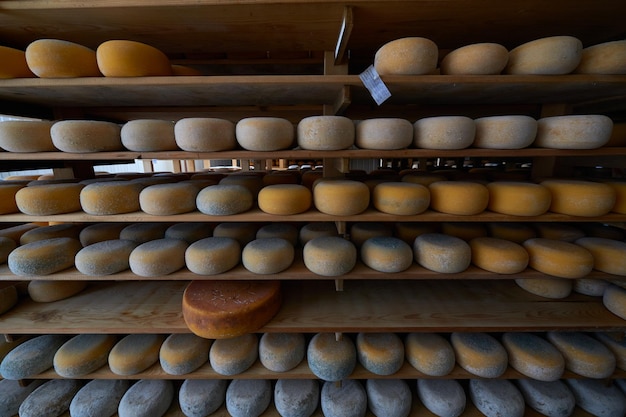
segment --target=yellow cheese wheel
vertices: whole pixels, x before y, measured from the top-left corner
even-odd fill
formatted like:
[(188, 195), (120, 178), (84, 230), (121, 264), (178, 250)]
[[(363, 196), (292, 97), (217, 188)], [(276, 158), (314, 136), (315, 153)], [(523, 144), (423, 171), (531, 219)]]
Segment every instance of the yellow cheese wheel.
[(476, 129), (475, 123), (471, 118), (464, 116), (436, 116), (419, 119), (414, 124), (414, 132), (413, 145), (417, 148), (430, 149), (453, 150), (463, 149), (471, 146), (474, 141)]
[(0, 148), (10, 152), (45, 152), (57, 150), (52, 141), (50, 130), (54, 122), (42, 120), (7, 120), (0, 122)]
[(489, 200), (489, 191), (486, 186), (476, 182), (464, 181), (440, 181), (431, 184), (429, 187), (431, 198), (430, 207), (434, 210), (447, 214), (462, 215), (475, 215), (481, 213), (487, 208)]
[(579, 65), (582, 55), (582, 42), (577, 38), (570, 36), (552, 36), (534, 40), (523, 44), (509, 51), (509, 60), (504, 72), (510, 74), (558, 75), (571, 73)]
[(310, 150), (340, 150), (349, 148), (354, 144), (355, 136), (355, 127), (353, 121), (345, 117), (341, 116), (323, 115), (325, 116), (312, 116), (301, 119), (297, 126), (297, 130), (296, 134), (298, 146), (303, 149)]
[(248, 243), (243, 249), (241, 256), (243, 266), (248, 270), (257, 274), (274, 274), (282, 271), (288, 268), (293, 263), (295, 252), (293, 245), (285, 239), (277, 238), (265, 238), (261, 239), (255, 239)]
[(190, 212), (196, 210), (196, 198), (199, 191), (198, 187), (190, 183), (179, 183), (159, 184), (151, 185), (141, 190), (139, 194), (139, 202), (141, 210), (148, 214), (165, 216)]
[(551, 212), (575, 216), (588, 217), (602, 216), (610, 212), (614, 207), (616, 200), (616, 192), (612, 187), (606, 184), (602, 183), (581, 180), (557, 179), (549, 179), (541, 182), (540, 184), (548, 188), (552, 195), (552, 200), (550, 208)]
[(557, 149), (594, 149), (599, 148), (607, 144), (610, 140), (613, 127), (613, 123), (611, 119), (604, 115), (567, 115), (565, 116), (559, 116), (545, 117), (538, 120), (537, 125), (537, 134), (532, 146), (539, 147)]
[(487, 209), (494, 212), (516, 216), (538, 216), (547, 212), (551, 205), (552, 195), (549, 189), (539, 184), (522, 182), (502, 181), (497, 181), (486, 184), (489, 191), (489, 200)]
[(292, 146), (295, 136), (295, 130), (293, 124), (287, 119), (275, 117), (250, 117), (239, 120), (235, 128), (237, 142), (244, 149), (254, 151), (274, 151), (288, 149)]
[(550, 331), (546, 333), (547, 339), (561, 352), (565, 360), (565, 368), (579, 375), (589, 378), (606, 378), (613, 374), (616, 366), (616, 359), (613, 353), (602, 343), (588, 334), (580, 332)]
[(234, 149), (237, 145), (235, 131), (235, 124), (229, 120), (217, 118), (206, 118), (198, 117), (196, 118), (184, 118), (177, 121), (174, 127), (175, 140), (178, 147), (183, 150), (193, 152), (210, 152), (228, 150)]
[(399, 238), (412, 246), (417, 237), (426, 233), (436, 233), (441, 231), (440, 224), (436, 223), (416, 222), (396, 222), (394, 225), (394, 236)]
[(413, 142), (413, 126), (408, 120), (399, 118), (377, 118), (360, 121), (356, 125), (356, 131), (355, 144), (358, 148), (367, 149), (392, 150), (408, 148)]
[(578, 239), (585, 236), (585, 233), (579, 226), (565, 223), (546, 222), (544, 223), (534, 223), (533, 226), (537, 233), (537, 237), (555, 240), (559, 240), (572, 243)]
[(0, 46), (0, 62), (2, 62), (2, 66), (0, 69), (0, 79), (21, 78), (29, 78), (35, 76), (28, 66), (25, 55), (25, 52), (21, 50), (5, 46)]
[(172, 75), (172, 69), (168, 57), (160, 50), (150, 45), (136, 41), (124, 40), (108, 40), (99, 45), (96, 51), (97, 63), (98, 67), (104, 76), (109, 77), (129, 77), (152, 76), (167, 76)]
[(429, 189), (425, 186), (408, 182), (384, 182), (375, 186), (373, 190), (371, 199), (373, 204), (376, 209), (384, 213), (399, 215), (414, 215), (419, 214), (427, 210), (430, 204), (430, 194)]
[(438, 233), (428, 233), (420, 235), (416, 238), (413, 245), (414, 257), (415, 261), (423, 267), (436, 272), (443, 273), (459, 273), (467, 269), (471, 262), (471, 250), (468, 243), (459, 238)]
[(339, 235), (336, 224), (333, 222), (314, 222), (303, 225), (300, 229), (299, 232), (299, 239), (300, 245), (304, 247), (307, 242), (313, 239), (318, 237), (329, 236), (337, 236)]
[(107, 359), (109, 352), (113, 347), (117, 341), (116, 335), (96, 334), (81, 334), (73, 337), (62, 345), (56, 352), (53, 359), (53, 365), (56, 373), (65, 378), (76, 378), (90, 373), (95, 371), (107, 363)]
[(138, 275), (146, 277), (153, 277), (167, 275), (181, 269), (185, 264), (185, 252), (188, 246), (186, 242), (176, 239), (168, 239), (164, 238), (150, 241), (141, 244), (132, 250), (129, 256), (129, 265), (132, 272)]
[(290, 223), (271, 223), (263, 226), (258, 229), (256, 235), (256, 239), (269, 238), (280, 238), (285, 240), (289, 242), (292, 246), (297, 246), (299, 237), (299, 232), (298, 227)]
[(143, 243), (164, 238), (165, 232), (170, 225), (166, 223), (148, 222), (141, 222), (139, 223), (135, 223), (128, 225), (121, 230), (119, 234), (119, 239), (130, 240), (139, 243)]
[(626, 74), (626, 40), (617, 40), (593, 45), (583, 49), (580, 63), (574, 72), (584, 74)]
[(73, 296), (84, 290), (87, 286), (87, 281), (58, 281), (36, 280), (31, 280), (28, 285), (28, 294), (33, 301), (38, 302), (52, 302), (68, 298)]
[(25, 50), (25, 56), (28, 66), (33, 73), (41, 78), (64, 78), (101, 76), (97, 63), (96, 56), (96, 52), (89, 48), (76, 43), (58, 39), (39, 39), (30, 43)]
[(626, 289), (620, 286), (614, 284), (610, 284), (605, 290), (603, 296), (603, 303), (606, 308), (614, 314), (621, 318), (626, 320)]
[(525, 270), (529, 261), (529, 256), (527, 251), (520, 244), (510, 241), (489, 237), (479, 237), (469, 241), (472, 263), (478, 267), (494, 273), (503, 274), (515, 274)]
[(139, 195), (144, 186), (130, 181), (109, 181), (107, 182), (98, 182), (89, 184), (82, 189), (80, 193), (80, 204), (84, 212), (93, 215), (108, 215), (128, 213), (132, 212), (139, 211), (140, 207)]
[(368, 187), (363, 183), (359, 181), (349, 180), (322, 180), (313, 188), (313, 202), (316, 209), (323, 213), (332, 215), (343, 216), (350, 216), (358, 214), (364, 211), (368, 208), (370, 201), (370, 193)]
[(241, 373), (248, 369), (256, 360), (258, 356), (258, 338), (256, 334), (249, 333), (229, 338), (219, 339), (213, 342), (209, 354), (209, 359), (211, 366), (215, 372), (221, 375), (236, 375)]
[(266, 213), (278, 215), (291, 215), (305, 212), (311, 207), (312, 199), (312, 194), (310, 190), (303, 185), (295, 184), (275, 184), (263, 187), (259, 192), (258, 197), (258, 204), (260, 209)]
[(236, 239), (229, 237), (217, 237), (213, 236), (198, 240), (198, 241), (191, 243), (185, 252), (185, 263), (188, 269), (193, 272), (200, 275), (213, 275), (222, 273), (231, 269), (239, 263), (241, 255), (241, 246)]
[(508, 355), (506, 350), (500, 342), (492, 336), (486, 333), (476, 332), (453, 332), (450, 337), (450, 341), (454, 350), (457, 363), (460, 366), (471, 374), (484, 378), (496, 378), (502, 375), (506, 371), (508, 364)]
[(488, 149), (520, 149), (525, 148), (533, 144), (537, 134), (538, 124), (534, 118), (523, 115), (507, 115), (503, 116), (493, 116), (478, 118), (474, 120), (476, 127), (476, 132), (473, 147)]
[(61, 238), (54, 238), (36, 241), (18, 247), (9, 254), (8, 261), (9, 268), (14, 274), (23, 276), (36, 275), (48, 275), (68, 268), (74, 265), (74, 258), (76, 254), (81, 248), (80, 242), (76, 239), (63, 237)]
[(64, 237), (72, 238), (78, 240), (80, 232), (83, 226), (79, 224), (65, 223), (61, 223), (48, 226), (44, 226), (33, 229), (26, 232), (20, 237), (19, 243), (22, 245), (36, 241), (53, 238)]
[(112, 222), (110, 223), (93, 223), (88, 225), (81, 229), (79, 236), (79, 239), (83, 247), (102, 241), (119, 239), (121, 230), (129, 225), (125, 223), (120, 223)]
[(441, 232), (444, 234), (457, 237), (462, 239), (467, 242), (475, 238), (487, 236), (487, 230), (484, 224), (480, 223), (468, 222), (441, 222)]
[(134, 375), (147, 369), (159, 360), (159, 352), (164, 339), (164, 335), (154, 334), (132, 334), (124, 337), (113, 346), (108, 355), (108, 364), (112, 372), (118, 375)]
[(13, 239), (6, 237), (0, 236), (0, 264), (7, 262), (8, 257), (9, 253), (17, 247), (17, 243)]
[(444, 175), (432, 174), (425, 172), (416, 172), (414, 173), (409, 173), (401, 176), (401, 182), (407, 182), (414, 183), (426, 186), (428, 186), (434, 182), (448, 180)]
[(259, 342), (259, 358), (262, 365), (266, 368), (274, 372), (285, 372), (294, 368), (304, 359), (306, 351), (306, 340), (304, 334), (300, 333), (264, 333)]
[(357, 248), (361, 248), (362, 244), (367, 240), (374, 237), (391, 237), (393, 234), (392, 224), (382, 223), (360, 222), (350, 224), (350, 240)]
[(323, 236), (312, 239), (305, 244), (303, 250), (303, 258), (305, 266), (313, 273), (324, 276), (339, 276), (347, 273), (353, 269), (356, 264), (357, 256), (357, 251), (355, 246), (349, 241), (341, 237), (335, 236)]
[(366, 369), (376, 375), (392, 375), (399, 371), (404, 362), (404, 346), (399, 336), (394, 333), (365, 333), (361, 332), (357, 334), (356, 341), (357, 358), (360, 364)]
[(626, 182), (610, 181), (605, 184), (610, 186), (615, 191), (616, 199), (613, 207), (610, 211), (621, 214), (626, 214)]
[(521, 278), (515, 279), (516, 284), (525, 291), (543, 297), (553, 299), (561, 299), (569, 296), (573, 288), (573, 280), (568, 278), (559, 278), (551, 277), (549, 278)]
[(626, 276), (626, 242), (623, 242), (609, 239), (592, 237), (583, 237), (575, 241), (576, 244), (588, 250), (594, 257), (593, 268), (600, 271), (615, 275)]
[(307, 360), (310, 369), (317, 378), (326, 381), (340, 381), (346, 379), (353, 371), (356, 365), (357, 359), (357, 355), (356, 348), (352, 339), (346, 336), (338, 339), (333, 333), (317, 333), (311, 339), (307, 347)]
[(360, 252), (361, 258), (364, 264), (377, 271), (391, 273), (404, 271), (412, 265), (413, 261), (413, 251), (410, 245), (398, 238), (389, 236), (380, 236), (367, 239), (362, 245)]
[(442, 60), (440, 66), (441, 74), (464, 75), (493, 75), (500, 74), (505, 67), (508, 61), (508, 50), (502, 45), (495, 43), (477, 43), (464, 46), (454, 50), (447, 54)]
[(444, 376), (449, 374), (454, 368), (456, 361), (454, 351), (449, 341), (441, 335), (436, 333), (410, 333), (406, 336), (405, 343), (406, 360), (417, 370), (425, 375), (434, 376)]
[(178, 150), (174, 134), (174, 123), (166, 120), (152, 119), (140, 119), (128, 121), (122, 126), (120, 134), (122, 145), (128, 150), (140, 152), (152, 152)]
[[(18, 292), (15, 285), (11, 285), (4, 282), (0, 287), (0, 315), (5, 312), (9, 310), (18, 303)], [(0, 354), (0, 360), (3, 358)]]
[(194, 371), (206, 363), (209, 358), (209, 351), (213, 340), (202, 338), (192, 333), (184, 333), (182, 334), (172, 334), (167, 337), (162, 344), (159, 353), (159, 358), (160, 364), (164, 372), (171, 375), (183, 375)]
[(558, 349), (548, 341), (535, 334), (523, 332), (506, 332), (502, 334), (502, 343), (508, 354), (510, 366), (527, 377), (537, 380), (546, 381), (554, 381), (560, 379), (565, 369), (565, 359)]
[(379, 75), (421, 75), (433, 73), (436, 69), (438, 58), (438, 46), (432, 41), (422, 37), (405, 37), (387, 42), (376, 51), (374, 59), (374, 67)]
[(68, 213), (81, 210), (80, 199), (80, 195), (83, 185), (75, 183), (69, 183), (67, 184), (58, 184), (36, 185), (25, 187), (17, 191), (15, 195), (15, 200), (20, 212), (31, 215), (41, 215), (45, 216), (50, 215)]
[(552, 276), (564, 278), (584, 278), (593, 268), (594, 259), (590, 251), (578, 245), (567, 242), (542, 238), (534, 238), (526, 241), (522, 244), (529, 254), (529, 266), (538, 271)]
[(138, 244), (129, 240), (114, 239), (116, 240), (108, 240), (92, 244), (83, 248), (76, 254), (74, 262), (77, 270), (86, 275), (97, 276), (109, 275), (129, 269), (129, 258), (131, 253)]
[(186, 324), (193, 333), (201, 337), (213, 339), (232, 338), (256, 331), (269, 322), (279, 310), (281, 303), (280, 281), (204, 281), (192, 281), (185, 289), (182, 302), (182, 313)]
[(230, 215), (248, 211), (253, 205), (253, 195), (247, 188), (241, 185), (233, 184), (219, 184), (204, 188), (197, 194), (196, 201), (197, 210), (205, 214), (212, 215)]
[(173, 238), (183, 240), (190, 244), (202, 239), (212, 236), (214, 227), (214, 225), (210, 223), (200, 222), (184, 222), (182, 223), (176, 223), (170, 226), (166, 229), (164, 237), (169, 238)]
[(64, 152), (75, 153), (87, 153), (116, 151), (123, 150), (120, 133), (121, 129), (119, 125), (115, 123), (103, 121), (85, 120), (62, 120), (53, 124), (50, 130), (51, 137), (55, 147)]
[(25, 187), (25, 185), (20, 183), (12, 184), (9, 182), (4, 183), (0, 181), (0, 214), (7, 214), (19, 212), (19, 209), (16, 202), (15, 196), (18, 190)]

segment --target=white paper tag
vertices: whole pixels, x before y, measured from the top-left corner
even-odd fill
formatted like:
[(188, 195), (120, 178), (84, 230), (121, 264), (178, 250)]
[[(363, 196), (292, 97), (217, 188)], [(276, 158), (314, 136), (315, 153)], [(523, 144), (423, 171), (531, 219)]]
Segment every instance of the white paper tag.
[(359, 75), (359, 77), (374, 99), (379, 106), (392, 95), (386, 86), (373, 66), (374, 65), (370, 65), (366, 70)]

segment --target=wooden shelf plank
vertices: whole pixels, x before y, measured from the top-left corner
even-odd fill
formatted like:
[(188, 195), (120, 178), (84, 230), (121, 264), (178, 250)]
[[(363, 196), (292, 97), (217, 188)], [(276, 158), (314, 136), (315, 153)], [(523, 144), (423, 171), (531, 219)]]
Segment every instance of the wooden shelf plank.
[[(574, 294), (562, 300), (551, 300), (527, 293), (510, 280), (470, 281), (429, 280), (415, 281), (346, 281), (344, 292), (335, 292), (333, 282), (323, 281), (283, 281), (284, 301), (279, 313), (259, 332), (414, 332), (481, 331), (543, 331), (554, 330), (625, 331), (626, 321), (610, 313), (599, 298)], [(182, 281), (128, 281), (91, 284), (85, 291), (70, 298), (52, 303), (37, 303), (24, 299), (11, 310), (3, 314), (0, 320), (0, 333), (15, 334), (63, 333), (69, 334), (94, 333), (129, 334), (134, 333), (189, 333), (182, 316), (182, 294), (188, 282)]]

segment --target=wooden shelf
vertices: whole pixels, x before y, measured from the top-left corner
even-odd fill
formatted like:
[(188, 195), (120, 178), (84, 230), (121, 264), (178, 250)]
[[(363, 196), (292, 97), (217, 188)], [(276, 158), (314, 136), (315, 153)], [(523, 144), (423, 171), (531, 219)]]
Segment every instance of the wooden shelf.
[[(283, 281), (284, 301), (279, 313), (258, 332), (425, 332), (474, 331), (543, 331), (556, 330), (603, 331), (623, 331), (626, 327), (626, 321), (612, 314), (604, 307), (600, 298), (573, 294), (562, 300), (552, 300), (527, 293), (510, 280), (468, 281), (455, 280), (389, 281), (346, 281), (344, 291), (336, 292), (332, 282), (320, 281)], [(0, 334), (16, 334), (63, 333), (67, 334), (90, 333), (127, 334), (136, 333), (189, 333), (182, 316), (182, 294), (188, 282), (183, 281), (96, 282), (81, 293), (67, 299), (51, 303), (38, 303), (22, 299), (17, 306), (2, 315), (0, 322)]]

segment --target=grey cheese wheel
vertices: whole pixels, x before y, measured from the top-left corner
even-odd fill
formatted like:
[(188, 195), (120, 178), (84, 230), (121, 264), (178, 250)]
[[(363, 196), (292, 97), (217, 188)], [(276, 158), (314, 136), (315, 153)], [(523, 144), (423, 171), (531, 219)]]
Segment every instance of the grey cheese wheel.
[(209, 360), (212, 367), (217, 374), (230, 376), (240, 374), (254, 364), (258, 357), (258, 339), (257, 334), (249, 333), (240, 336), (224, 339), (218, 339), (214, 341), (210, 349), (209, 356)]
[(67, 411), (73, 398), (82, 386), (81, 380), (65, 379), (57, 379), (47, 381), (32, 392), (22, 403), (19, 408), (19, 417), (55, 417), (60, 415)]
[(197, 208), (200, 212), (205, 214), (223, 216), (236, 214), (244, 212), (252, 208), (254, 201), (253, 196), (249, 189), (242, 185), (236, 184), (216, 184), (203, 189), (196, 195), (196, 204)]
[(128, 240), (115, 239), (95, 243), (81, 249), (75, 256), (75, 266), (82, 274), (93, 276), (98, 276), (109, 275), (129, 269), (129, 258), (131, 253), (136, 247), (138, 243)]
[(434, 414), (440, 417), (457, 417), (461, 415), (465, 409), (466, 403), (466, 397), (465, 392), (459, 382), (453, 379), (417, 379), (417, 393), (418, 397), (425, 407)]
[(577, 406), (595, 416), (606, 417), (623, 417), (626, 413), (626, 397), (615, 384), (607, 386), (606, 382), (598, 379), (567, 379), (565, 381), (575, 397)]
[(517, 380), (517, 386), (524, 398), (527, 405), (536, 411), (548, 417), (569, 417), (574, 410), (575, 404), (575, 399), (573, 394), (563, 381), (559, 380), (551, 381), (541, 381), (528, 378), (530, 379), (521, 379)]
[(0, 382), (0, 391), (2, 394), (0, 397), (0, 417), (12, 417), (18, 414), (19, 408), (22, 402), (37, 388), (45, 381), (39, 380), (33, 381), (23, 387), (21, 382), (16, 380), (2, 379)]
[(126, 391), (119, 404), (118, 409), (118, 417), (162, 417), (168, 410), (174, 397), (174, 388), (172, 382), (168, 380), (148, 380), (144, 379), (137, 382)]
[(0, 365), (0, 374), (4, 379), (17, 380), (29, 378), (49, 369), (53, 366), (53, 361), (56, 351), (68, 340), (68, 336), (62, 335), (41, 335), (28, 340), (12, 349), (3, 359)]
[(149, 277), (167, 275), (181, 269), (185, 264), (185, 252), (188, 246), (186, 242), (176, 239), (169, 239), (163, 238), (143, 243), (133, 249), (129, 256), (129, 265), (132, 272), (140, 276)]
[(469, 391), (470, 397), (477, 409), (487, 417), (499, 417), (503, 416), (512, 417), (523, 417), (525, 412), (525, 404), (523, 396), (510, 380), (503, 379), (469, 379)]
[(506, 370), (508, 365), (508, 357), (507, 352), (500, 342), (492, 336), (486, 333), (476, 332), (456, 332), (451, 334), (451, 343), (455, 352), (457, 363), (464, 369), (474, 375), (484, 378), (496, 378), (503, 374)]
[(352, 379), (348, 379), (339, 384), (332, 382), (324, 382), (321, 393), (321, 408), (325, 417), (365, 417), (367, 410), (367, 394), (361, 383), (357, 380)]
[(74, 259), (76, 255), (82, 247), (80, 243), (77, 239), (67, 238), (52, 238), (33, 242), (18, 247), (9, 254), (8, 259), (8, 264), (9, 268), (14, 274), (22, 276), (37, 275), (48, 275), (68, 268), (74, 265)]
[(232, 417), (258, 417), (265, 411), (271, 402), (272, 394), (272, 387), (269, 380), (258, 380), (234, 379), (229, 385), (226, 392), (226, 408)]
[(129, 380), (104, 380), (94, 379), (82, 387), (73, 398), (69, 406), (70, 415), (73, 417), (89, 417), (98, 416), (109, 417), (114, 415), (117, 411), (121, 399), (130, 386)]
[(236, 239), (229, 237), (217, 237), (213, 236), (199, 240), (189, 245), (185, 253), (185, 261), (186, 265), (191, 272), (201, 275), (213, 275), (228, 271), (239, 263), (241, 255), (241, 246)]
[(278, 379), (275, 385), (274, 392), (274, 402), (277, 412), (283, 417), (310, 417), (318, 407), (320, 394), (319, 381), (312, 379)]
[(340, 381), (348, 377), (353, 371), (356, 365), (357, 359), (356, 347), (351, 339), (347, 337), (343, 337), (338, 341), (334, 333), (317, 333), (310, 341), (307, 350), (307, 358), (309, 367), (315, 376), (325, 381)]
[(371, 412), (378, 417), (406, 417), (410, 414), (412, 403), (412, 396), (411, 391), (406, 382), (400, 379), (368, 379), (365, 384), (368, 406)]
[(440, 335), (435, 333), (409, 333), (405, 340), (405, 345), (406, 359), (414, 368), (420, 372), (430, 376), (443, 376), (449, 374), (453, 370), (456, 363), (455, 354), (451, 344), (447, 339)]
[(204, 417), (213, 413), (219, 409), (225, 401), (226, 391), (228, 384), (228, 380), (222, 379), (212, 379), (208, 380), (194, 379), (187, 379), (182, 384), (179, 391), (179, 402), (182, 412), (188, 417)]
[(198, 336), (192, 333), (185, 333), (183, 334), (172, 334), (167, 337), (161, 346), (159, 353), (159, 359), (162, 369), (167, 373), (173, 375), (183, 375), (194, 371), (206, 363), (209, 359), (209, 351), (212, 343), (212, 339), (206, 339)]
[(268, 369), (275, 372), (285, 372), (296, 367), (304, 358), (306, 353), (306, 341), (303, 333), (265, 333), (261, 338), (259, 344), (259, 358), (263, 366)]

